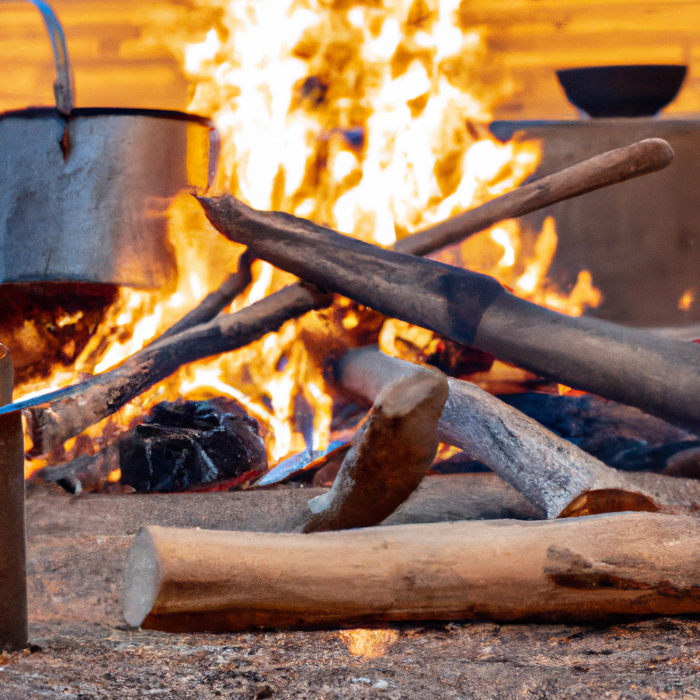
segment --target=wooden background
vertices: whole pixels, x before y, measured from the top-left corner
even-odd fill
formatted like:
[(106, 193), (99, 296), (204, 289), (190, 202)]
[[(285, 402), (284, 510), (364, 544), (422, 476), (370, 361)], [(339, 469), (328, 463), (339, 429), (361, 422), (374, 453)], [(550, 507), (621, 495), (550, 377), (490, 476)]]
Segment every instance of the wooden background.
[[(512, 79), (512, 92), (497, 108), (493, 117), (504, 119), (576, 117), (574, 109), (567, 103), (553, 73), (557, 68), (614, 63), (684, 63), (690, 65), (689, 77), (679, 97), (666, 113), (700, 112), (700, 6), (696, 0), (659, 0), (652, 2), (629, 0), (462, 0), (459, 13), (462, 26), (483, 28), (489, 50), (489, 68), (496, 75)], [(180, 48), (186, 43), (203, 41), (206, 31), (214, 25), (220, 9), (206, 6), (205, 0), (52, 0), (66, 31), (75, 70), (78, 106), (123, 106), (185, 109), (190, 85), (181, 68)], [(0, 2), (0, 110), (51, 103), (53, 72), (50, 47), (37, 11), (26, 2)], [(439, 0), (421, 0), (434, 5)]]

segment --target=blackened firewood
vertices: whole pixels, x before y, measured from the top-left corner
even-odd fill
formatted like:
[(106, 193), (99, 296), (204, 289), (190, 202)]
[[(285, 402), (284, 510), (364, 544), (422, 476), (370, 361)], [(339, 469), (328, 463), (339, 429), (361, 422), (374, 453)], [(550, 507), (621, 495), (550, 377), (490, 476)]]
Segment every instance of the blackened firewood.
[(558, 435), (572, 442), (608, 465), (624, 471), (665, 471), (668, 462), (677, 453), (700, 446), (700, 442), (694, 435), (630, 406), (626, 406), (591, 395), (575, 396), (561, 396), (537, 393), (501, 395), (502, 400), (534, 419)]
[(120, 485), (136, 492), (169, 492), (190, 490), (218, 484), (229, 484), (245, 474), (251, 479), (267, 470), (266, 450), (255, 420), (234, 402), (223, 399), (209, 401), (164, 402), (156, 406), (141, 424), (135, 426), (121, 436), (111, 445), (95, 455), (82, 455), (65, 464), (45, 467), (34, 474), (31, 478), (55, 483), (73, 495), (102, 489), (110, 473), (117, 469), (121, 471)]
[(184, 491), (194, 486), (229, 480), (251, 471), (262, 473), (267, 467), (265, 447), (258, 431), (257, 423), (233, 403), (223, 410), (213, 402), (186, 401), (158, 404), (144, 422), (119, 439), (119, 452), (122, 484), (131, 486), (138, 492), (161, 492)]
[(0, 409), (0, 414), (17, 410), (25, 410), (30, 434), (34, 443), (31, 454), (46, 454), (66, 440), (110, 415), (157, 382), (167, 377), (184, 364), (240, 348), (270, 332), (276, 331), (286, 321), (330, 303), (329, 297), (303, 285), (295, 285), (286, 288), (229, 316), (215, 319), (172, 337), (153, 343), (126, 360), (119, 366), (76, 385)]
[(251, 265), (255, 257), (247, 250), (239, 256), (237, 272), (229, 275), (219, 288), (211, 293), (196, 307), (165, 332), (158, 340), (174, 336), (198, 325), (211, 321), (252, 282)]

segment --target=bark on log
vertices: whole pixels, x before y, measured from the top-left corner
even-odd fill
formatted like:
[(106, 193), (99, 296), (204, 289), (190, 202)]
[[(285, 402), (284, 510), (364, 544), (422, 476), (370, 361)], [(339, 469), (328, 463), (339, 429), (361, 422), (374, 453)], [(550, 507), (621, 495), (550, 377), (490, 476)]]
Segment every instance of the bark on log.
[(141, 528), (127, 556), (124, 597), (124, 619), (130, 626), (173, 631), (240, 631), (255, 628), (354, 626), (391, 621), (483, 618), (499, 621), (598, 622), (623, 616), (690, 614), (700, 613), (700, 523), (694, 518), (645, 513), (629, 513), (562, 520), (533, 522), (494, 521), (384, 527), (306, 535), (228, 532), (154, 527)]
[[(0, 417), (0, 649), (16, 649), (26, 646), (28, 637), (27, 614), (25, 508), (24, 460), (24, 448), (21, 415), (16, 412)], [(0, 344), (0, 404), (11, 402), (13, 387), (13, 366), (9, 350)]]
[[(688, 499), (687, 482), (682, 483), (664, 475), (649, 474), (642, 480), (612, 468), (548, 430), (532, 419), (471, 383), (449, 378), (448, 382), (450, 394), (439, 422), (440, 441), (459, 447), (494, 471), (535, 505), (542, 508), (549, 518), (628, 510), (645, 510), (670, 512), (697, 511), (700, 501), (696, 492)], [(339, 372), (341, 381), (346, 387), (371, 400), (388, 384), (416, 371), (416, 365), (385, 355), (372, 347), (348, 352), (340, 363)]]
[(301, 528), (304, 533), (371, 526), (378, 524), (394, 512), (418, 486), (430, 468), (438, 448), (438, 421), (448, 395), (447, 379), (437, 371), (420, 368), (417, 373), (405, 376), (385, 386), (377, 395), (371, 414), (356, 435), (330, 491), (311, 500), (308, 505), (312, 514)]
[[(460, 215), (457, 224), (445, 222), (396, 244), (402, 251), (416, 254), (430, 252), (469, 236), (500, 220), (525, 213), (586, 192), (666, 167), (673, 157), (672, 149), (664, 140), (648, 139), (626, 147), (605, 153), (549, 176)], [(91, 425), (91, 415), (106, 417), (150, 386), (143, 381), (132, 381), (134, 393), (107, 413), (99, 399), (93, 408), (86, 399), (80, 416), (74, 415), (73, 404), (62, 401), (91, 390), (94, 379), (81, 384), (8, 407), (6, 411), (25, 409), (33, 443), (32, 455), (44, 454), (59, 446), (65, 440), (78, 434)], [(174, 335), (176, 328), (182, 329), (198, 318), (206, 319), (207, 312), (221, 304), (225, 296), (215, 292), (164, 336)], [(314, 303), (298, 306), (297, 314), (301, 315), (319, 307)], [(245, 264), (255, 257), (252, 252), (246, 251), (247, 257), (238, 262), (243, 267), (240, 272), (245, 273)], [(140, 367), (139, 352), (129, 359), (135, 370)], [(287, 293), (290, 298), (303, 293), (296, 284)], [(49, 410), (40, 408), (31, 410), (48, 402), (54, 403)], [(108, 373), (105, 378), (108, 383), (114, 378)], [(63, 424), (62, 429), (57, 429), (58, 423)], [(236, 288), (242, 280), (237, 278)], [(229, 322), (235, 323), (236, 319), (232, 317)], [(181, 365), (192, 360), (182, 360)], [(127, 380), (122, 375), (122, 384)]]
[(586, 317), (572, 318), (519, 299), (505, 290), (495, 279), (440, 263), (390, 251), (339, 234), (304, 220), (279, 212), (257, 212), (227, 194), (217, 198), (199, 198), (209, 219), (220, 232), (234, 241), (250, 246), (257, 256), (324, 289), (344, 295), (381, 313), (430, 329), (456, 341), (481, 349), (541, 376), (636, 407), (688, 429), (700, 432), (700, 345), (661, 338), (645, 332)]
[(285, 288), (229, 316), (213, 320), (160, 342), (153, 343), (115, 368), (77, 385), (24, 402), (20, 401), (6, 407), (4, 411), (25, 409), (43, 404), (28, 413), (30, 434), (34, 443), (31, 454), (44, 454), (85, 429), (112, 414), (147, 388), (167, 377), (184, 364), (239, 348), (277, 329), (288, 320), (330, 303), (330, 298), (302, 284)]

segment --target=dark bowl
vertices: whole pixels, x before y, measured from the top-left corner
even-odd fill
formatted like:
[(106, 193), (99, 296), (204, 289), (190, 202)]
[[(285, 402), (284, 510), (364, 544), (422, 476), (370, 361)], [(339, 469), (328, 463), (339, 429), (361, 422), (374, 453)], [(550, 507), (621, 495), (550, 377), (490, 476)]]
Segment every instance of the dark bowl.
[(653, 116), (672, 101), (679, 92), (688, 68), (681, 65), (627, 65), (578, 68), (557, 71), (557, 76), (570, 102), (592, 117), (632, 117)]

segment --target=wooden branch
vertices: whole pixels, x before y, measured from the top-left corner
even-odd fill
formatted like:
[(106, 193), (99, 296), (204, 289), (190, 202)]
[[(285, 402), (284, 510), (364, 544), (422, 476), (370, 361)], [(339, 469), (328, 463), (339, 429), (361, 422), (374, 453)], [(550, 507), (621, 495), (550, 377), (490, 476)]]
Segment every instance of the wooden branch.
[(398, 508), (419, 485), (434, 460), (438, 446), (438, 421), (448, 395), (447, 379), (440, 372), (421, 368), (417, 373), (402, 377), (386, 386), (378, 393), (370, 416), (358, 432), (329, 493), (310, 500), (309, 507), (312, 513), (301, 528), (304, 533), (371, 526), (380, 523)]
[(496, 521), (410, 525), (310, 534), (267, 534), (150, 527), (140, 529), (127, 556), (123, 602), (125, 620), (130, 626), (181, 632), (231, 632), (257, 628), (357, 626), (381, 622), (416, 620), (488, 619), (499, 621), (598, 622), (622, 616), (700, 614), (700, 521), (689, 517), (641, 513), (623, 514), (539, 522)]
[(419, 255), (423, 255), (459, 241), (471, 234), (488, 228), (502, 220), (522, 216), (556, 203), (604, 187), (665, 168), (673, 160), (673, 150), (667, 142), (661, 139), (646, 139), (630, 146), (609, 151), (523, 186), (434, 226), (397, 242), (394, 247), (397, 252)]
[(238, 259), (238, 272), (230, 274), (220, 287), (206, 296), (204, 300), (194, 309), (187, 314), (164, 333), (160, 337), (157, 342), (176, 335), (196, 326), (211, 321), (242, 292), (248, 287), (252, 279), (251, 266), (255, 258), (247, 248)]
[(81, 384), (43, 396), (28, 402), (18, 402), (7, 408), (22, 409), (40, 403), (49, 405), (28, 412), (30, 434), (34, 443), (31, 454), (44, 454), (73, 436), (110, 415), (149, 387), (167, 377), (184, 364), (237, 349), (277, 329), (288, 320), (330, 303), (330, 298), (302, 285), (295, 285), (283, 289), (229, 316), (213, 320), (160, 342), (150, 345), (115, 368), (92, 378)]
[[(700, 505), (700, 490), (687, 488), (688, 482), (657, 474), (631, 475), (612, 468), (548, 430), (532, 419), (471, 383), (449, 378), (448, 382), (450, 394), (439, 422), (439, 437), (441, 441), (459, 447), (490, 468), (546, 513), (549, 518), (628, 510), (644, 510), (670, 512), (697, 512)], [(416, 365), (386, 355), (371, 347), (347, 352), (340, 365), (340, 379), (346, 387), (371, 400), (387, 385), (416, 371)]]
[[(21, 415), (16, 412), (0, 417), (0, 649), (16, 649), (26, 646), (28, 638), (26, 569), (24, 466), (24, 447)], [(9, 350), (0, 344), (0, 403), (5, 404), (11, 401), (13, 388), (13, 366)]]
[(228, 195), (200, 200), (212, 224), (228, 238), (250, 246), (259, 257), (326, 290), (336, 292), (387, 315), (430, 329), (458, 342), (473, 346), (539, 375), (638, 408), (692, 430), (700, 431), (700, 345), (672, 340), (587, 317), (572, 318), (529, 303), (510, 294), (493, 278), (428, 260), (384, 250), (283, 213), (255, 211)]

